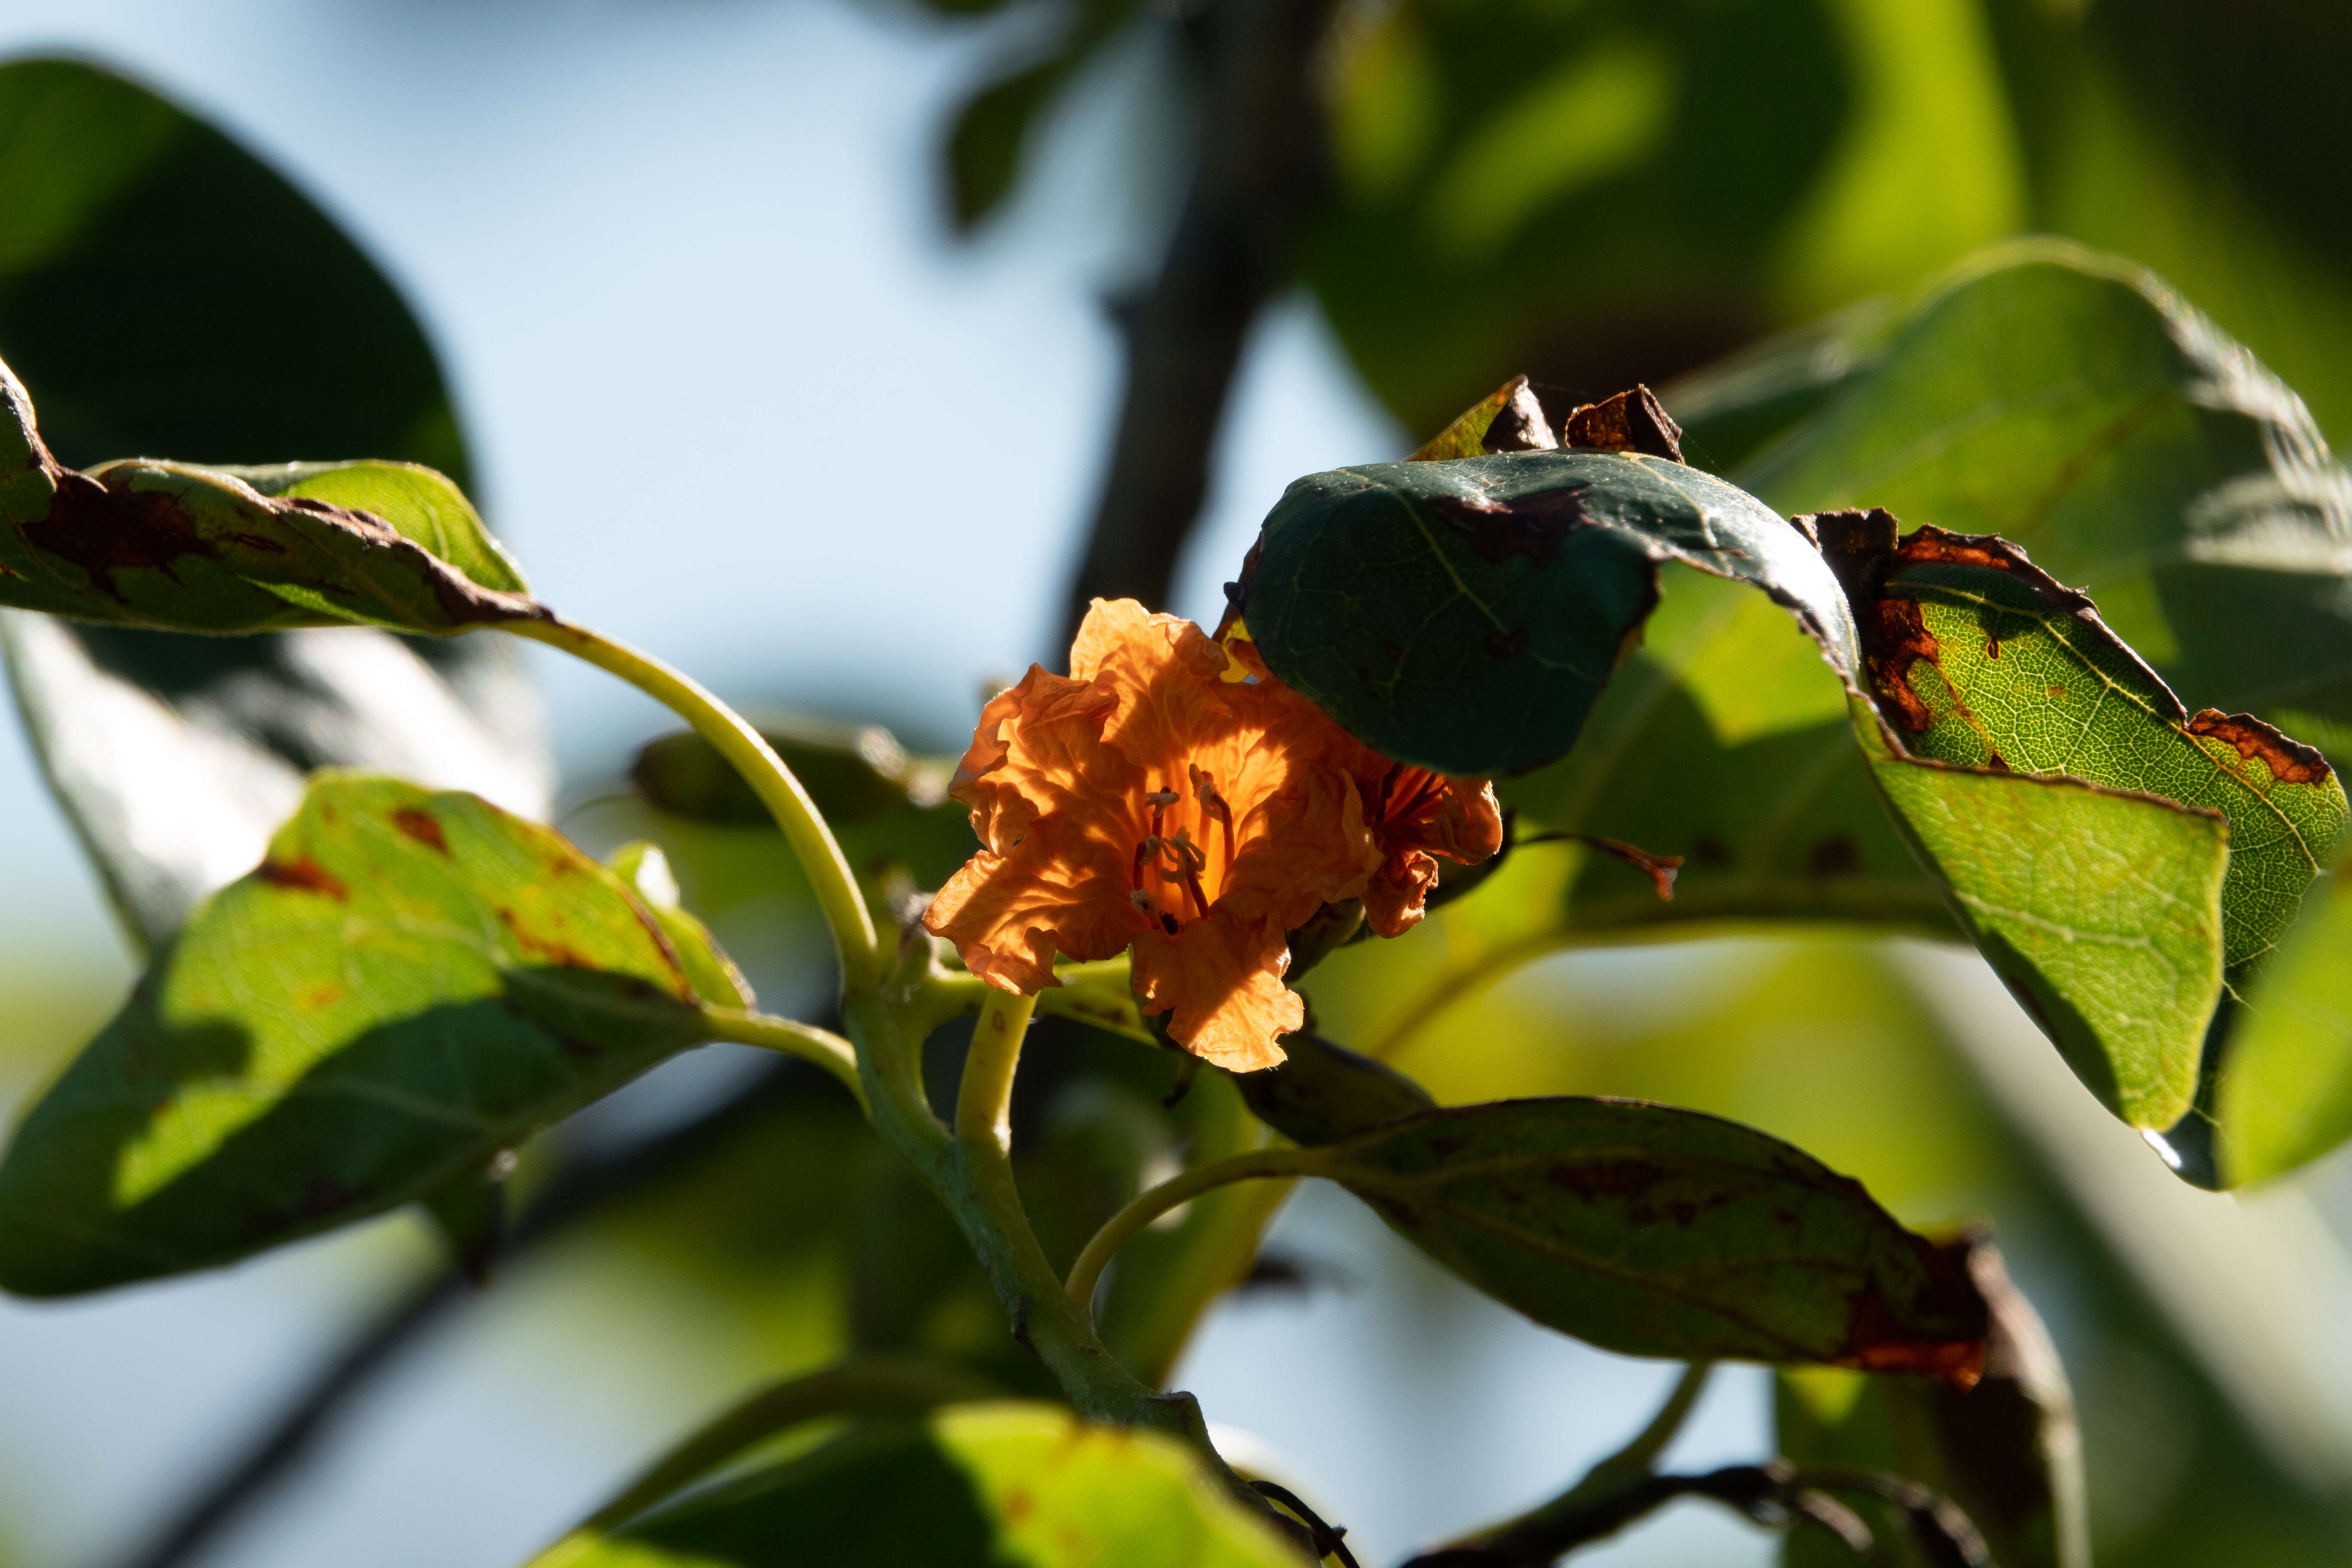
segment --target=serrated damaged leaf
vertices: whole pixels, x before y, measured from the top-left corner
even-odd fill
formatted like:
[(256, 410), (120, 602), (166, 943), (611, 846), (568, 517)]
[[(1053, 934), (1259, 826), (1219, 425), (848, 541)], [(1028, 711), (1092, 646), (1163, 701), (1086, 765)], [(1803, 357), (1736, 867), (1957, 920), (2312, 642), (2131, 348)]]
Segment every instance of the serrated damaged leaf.
[[(2223, 980), (2242, 993), (2287, 928), (2352, 815), (2326, 758), (2250, 715), (2186, 710), (2163, 680), (2104, 624), (2088, 596), (2056, 583), (2006, 541), (1923, 527), (1897, 539), (1892, 517), (1877, 512), (1829, 514), (1812, 520), (1833, 564), (1856, 596), (1870, 682), (1885, 729), (1880, 776), (1934, 858), (1994, 963), (2084, 1077), (2133, 1124), (2158, 1131), (2188, 1113), (2217, 996), (2197, 1011), (2206, 990), (2195, 892), (2214, 853), (2192, 822), (2163, 822), (2163, 805), (2217, 815), (2226, 823), (2220, 906)], [(1912, 758), (1981, 773), (2066, 777), (2149, 800), (2147, 806), (2041, 795), (2055, 818), (2110, 817), (2106, 837), (2077, 819), (2068, 846), (2040, 826), (2011, 822), (2005, 842), (1925, 798), (1917, 780), (1883, 761), (1899, 749)], [(1983, 794), (1992, 786), (1945, 775), (1945, 791)], [(2048, 867), (2029, 882), (2014, 873), (2036, 856)], [(2064, 908), (2050, 898), (2053, 885), (2071, 889)]]

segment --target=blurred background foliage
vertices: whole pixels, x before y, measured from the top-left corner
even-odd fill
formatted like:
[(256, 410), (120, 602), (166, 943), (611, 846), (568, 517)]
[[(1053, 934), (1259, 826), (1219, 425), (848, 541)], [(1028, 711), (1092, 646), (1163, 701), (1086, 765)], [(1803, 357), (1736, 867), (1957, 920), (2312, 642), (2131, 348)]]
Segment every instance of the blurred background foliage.
[[(1409, 431), (1423, 435), (1515, 371), (1568, 400), (1673, 381), (1825, 314), (1867, 327), (1962, 257), (2023, 231), (2064, 235), (2153, 267), (2303, 394), (2325, 429), (2352, 429), (2352, 133), (2331, 107), (2352, 53), (2352, 18), (2324, 0), (2262, 0), (2236, 8), (2025, 0), (1405, 0), (1342, 5), (935, 0), (958, 26), (988, 13), (1000, 52), (940, 128), (936, 152), (947, 222), (977, 233), (1049, 162), (1059, 100), (1140, 50), (1184, 89), (1137, 98), (1152, 154), (1192, 173), (1157, 216), (1169, 259), (1116, 300), (1133, 344), (1156, 300), (1213, 294), (1243, 326), (1297, 287), (1320, 308), (1364, 382)], [(1408, 942), (1346, 949), (1311, 979), (1319, 1028), (1406, 1069), (1446, 1102), (1549, 1092), (1643, 1095), (1752, 1122), (1853, 1174), (1911, 1224), (1987, 1215), (2063, 1352), (2081, 1407), (2098, 1561), (2110, 1564), (2332, 1564), (2352, 1534), (2352, 1380), (2321, 1363), (2352, 1219), (2342, 1160), (2248, 1202), (2188, 1193), (2085, 1098), (1972, 960), (1924, 942), (1860, 936), (1827, 899), (1773, 929), (1690, 921), (1687, 945), (1607, 945), (1659, 934), (1648, 881), (1617, 862), (1558, 844), (1534, 847)], [(478, 1302), (453, 1290), (410, 1234), (348, 1258), (354, 1344), (392, 1344), (380, 1373), (455, 1313), (544, 1315), (543, 1356), (621, 1362), (636, 1449), (759, 1381), (859, 1349), (919, 1349), (968, 1362), (1015, 1392), (1044, 1389), (951, 1226), (819, 1075), (718, 1052), (702, 1081), (543, 1139), (514, 1179), (519, 1231), (500, 1282)], [(406, 454), (462, 468), (466, 451), (424, 335), (384, 279), (308, 205), (220, 137), (160, 104), (74, 122), (0, 106), (0, 354), (25, 374), (76, 461), (147, 447), (200, 458)], [(1015, 1110), (1022, 1178), (1057, 1258), (1139, 1184), (1260, 1135), (1224, 1080), (1206, 1073), (1179, 1100), (1177, 1063), (1140, 1044), (1058, 1020), (1043, 1026)], [(772, 1009), (821, 1015), (830, 989), (821, 928), (779, 839), (672, 742), (574, 771), (558, 820), (593, 852), (651, 837)], [(1622, 703), (1644, 679), (1677, 682), (1647, 761), (1704, 753), (1736, 805), (1745, 781), (1846, 743), (1832, 683), (1779, 613), (1678, 573)], [(844, 816), (844, 838), (877, 905), (935, 883), (968, 842), (930, 759), (908, 758), (855, 713), (772, 718)], [(1280, 1193), (1221, 1194), (1141, 1243), (1113, 1282), (1106, 1320), (1130, 1361), (1175, 1375), (1203, 1299), (1153, 1312), (1154, 1258), (1218, 1255), (1251, 1302), (1328, 1296), (1307, 1205), (1254, 1269), (1240, 1247)], [(109, 1008), (122, 972), (94, 959), (88, 974), (10, 975), (5, 1058), (12, 1098), (67, 1057)], [(1844, 844), (1840, 895), (1875, 887), (1866, 913), (1932, 939), (1943, 921), (1892, 835)], [(1122, 420), (1150, 422), (1156, 395), (1191, 399), (1194, 468), (1209, 464), (1243, 341), (1238, 328), (1221, 370), (1131, 384)], [(221, 193), (293, 203), (286, 234), (162, 251), (124, 224), (219, 222)], [(1235, 92), (1256, 68), (1316, 110), (1279, 158), (1234, 136)], [(313, 346), (256, 329), (336, 279), (368, 329)], [(1421, 1345), (1351, 1348), (1361, 1380), (1475, 1322), (1474, 1302), (1439, 1292)], [(1507, 786), (1532, 826), (1558, 817), (1592, 760), (1576, 758)], [(140, 1562), (188, 1561), (215, 1528), (143, 1498), (160, 1544)], [(1158, 601), (1199, 506), (1198, 489), (1165, 517), (1160, 575), (1118, 585)], [(1693, 459), (1731, 471), (1761, 444), (1757, 431), (1696, 426)], [(1361, 1290), (1433, 1289), (1392, 1253), (1370, 1253)], [(335, 395), (274, 368), (316, 352), (355, 356), (320, 379)], [(1652, 773), (1603, 779), (1627, 812), (1656, 806)], [(70, 155), (90, 168), (75, 204), (43, 197)], [(1706, 671), (1735, 667), (1756, 701), (1734, 712)], [(1479, 1431), (1399, 1431), (1383, 1441), (1476, 1447)], [(335, 266), (278, 264), (324, 231)], [(115, 673), (161, 691), (156, 661), (121, 660)], [(1682, 910), (1703, 910), (1708, 867), (1694, 861)], [(1345, 1515), (1347, 1477), (1304, 1477)], [(951, 1083), (960, 1040), (934, 1041), (940, 1080)]]

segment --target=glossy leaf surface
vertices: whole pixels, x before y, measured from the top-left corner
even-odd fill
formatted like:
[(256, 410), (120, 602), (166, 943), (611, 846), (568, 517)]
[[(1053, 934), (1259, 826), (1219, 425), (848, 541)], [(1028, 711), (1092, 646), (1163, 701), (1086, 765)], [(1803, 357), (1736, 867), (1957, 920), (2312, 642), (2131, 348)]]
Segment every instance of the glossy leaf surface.
[(1658, 563), (1675, 560), (1752, 584), (1801, 616), (1834, 656), (1851, 663), (1855, 636), (1844, 598), (1812, 545), (1785, 521), (1724, 481), (1664, 458), (1585, 451), (1537, 452), (1341, 469), (1298, 480), (1266, 521), (1244, 589), (1247, 628), (1273, 672), (1316, 700), (1355, 734), (1392, 757), (1446, 773), (1477, 774), (1525, 768), (1565, 752), (1658, 598)]
[(1894, 1220), (1859, 1185), (1776, 1138), (1709, 1116), (1637, 1101), (1562, 1098), (1515, 1100), (1429, 1112), (1318, 1149), (1316, 1172), (1350, 1187), (1402, 1234), (1473, 1284), (1548, 1326), (1618, 1352), (1685, 1358), (1833, 1363), (1923, 1372), (1967, 1384), (1984, 1355), (1985, 1304), (1958, 1266)]
[[(1978, 1238), (1958, 1244), (1992, 1311), (1984, 1378), (1966, 1392), (1916, 1376), (1805, 1369), (1780, 1373), (1776, 1403), (1779, 1451), (1801, 1468), (1839, 1468), (1899, 1475), (1940, 1492), (1960, 1506), (2003, 1568), (2087, 1568), (2090, 1562), (2080, 1437), (2071, 1390), (2053, 1345), (2030, 1302), (2010, 1283), (1997, 1250)], [(1825, 1535), (1799, 1531), (1789, 1537), (1781, 1553), (1787, 1568), (1821, 1568), (1855, 1562), (1853, 1555)], [(1905, 1563), (1899, 1522), (1889, 1517), (1871, 1562)]]
[(1001, 1403), (952, 1407), (920, 1422), (884, 1423), (654, 1512), (608, 1537), (573, 1536), (534, 1561), (534, 1568), (805, 1568), (850, 1563), (927, 1564), (946, 1568), (1297, 1568), (1305, 1559), (1210, 1479), (1197, 1460), (1173, 1440), (1153, 1432), (1089, 1426), (1056, 1405)]
[[(25, 1295), (67, 1294), (224, 1262), (415, 1199), (704, 1037), (679, 926), (665, 930), (618, 878), (555, 836), (468, 796), (359, 775), (322, 774), (258, 868), (206, 904), (110, 1024), (24, 1118), (0, 1166), (0, 1285)], [(692, 968), (708, 971), (724, 961), (705, 952)]]

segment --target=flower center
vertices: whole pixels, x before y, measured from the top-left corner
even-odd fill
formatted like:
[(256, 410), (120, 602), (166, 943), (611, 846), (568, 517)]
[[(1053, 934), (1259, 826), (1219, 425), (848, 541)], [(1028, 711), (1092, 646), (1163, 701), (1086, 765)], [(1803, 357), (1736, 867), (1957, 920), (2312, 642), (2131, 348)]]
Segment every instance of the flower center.
[[(1137, 842), (1130, 863), (1131, 900), (1139, 911), (1156, 919), (1171, 936), (1182, 921), (1206, 915), (1232, 867), (1236, 847), (1233, 809), (1216, 789), (1213, 776), (1188, 761), (1185, 768), (1192, 799), (1190, 807), (1174, 786), (1145, 792), (1141, 799), (1150, 815), (1150, 830)], [(1215, 834), (1221, 854), (1213, 858), (1207, 840)]]

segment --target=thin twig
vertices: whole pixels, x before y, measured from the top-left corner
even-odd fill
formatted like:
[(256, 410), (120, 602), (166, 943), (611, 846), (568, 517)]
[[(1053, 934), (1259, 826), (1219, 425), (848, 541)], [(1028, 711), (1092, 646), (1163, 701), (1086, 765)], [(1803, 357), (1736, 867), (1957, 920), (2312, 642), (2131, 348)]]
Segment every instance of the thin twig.
[(1335, 0), (1209, 0), (1188, 27), (1199, 67), (1198, 159), (1181, 216), (1153, 287), (1126, 317), (1126, 380), (1108, 471), (1068, 603), (1066, 634), (1073, 636), (1092, 598), (1129, 596), (1156, 607), (1166, 604), (1177, 560), (1205, 499), (1211, 455), (1248, 328), (1272, 293), (1288, 278), (1300, 233), (1322, 205), (1331, 175), (1317, 64)]
[(1864, 1471), (1798, 1469), (1783, 1458), (1765, 1464), (1734, 1466), (1698, 1475), (1650, 1475), (1575, 1509), (1545, 1509), (1487, 1540), (1445, 1547), (1413, 1558), (1402, 1568), (1547, 1568), (1577, 1548), (1601, 1541), (1681, 1497), (1702, 1497), (1733, 1509), (1760, 1524), (1785, 1528), (1807, 1522), (1829, 1531), (1857, 1556), (1872, 1550), (1872, 1532), (1853, 1510), (1829, 1495), (1832, 1491), (1862, 1492), (1895, 1506), (1916, 1544), (1935, 1568), (1992, 1568), (1991, 1557), (1967, 1515), (1947, 1498), (1904, 1478)]
[[(140, 1548), (121, 1559), (121, 1568), (178, 1568), (195, 1560), (310, 1459), (325, 1433), (394, 1365), (423, 1342), (474, 1294), (455, 1268), (413, 1286), (381, 1311), (288, 1403), (249, 1446), (235, 1456)], [(814, 1068), (781, 1060), (730, 1100), (692, 1121), (608, 1154), (584, 1157), (562, 1172), (512, 1231), (501, 1256), (505, 1262), (678, 1168), (731, 1130), (819, 1081)]]

